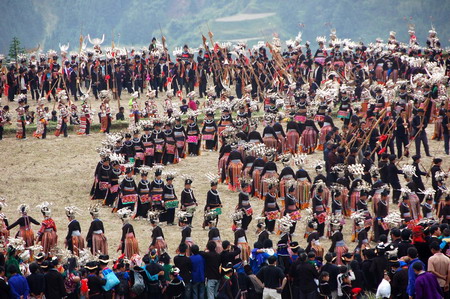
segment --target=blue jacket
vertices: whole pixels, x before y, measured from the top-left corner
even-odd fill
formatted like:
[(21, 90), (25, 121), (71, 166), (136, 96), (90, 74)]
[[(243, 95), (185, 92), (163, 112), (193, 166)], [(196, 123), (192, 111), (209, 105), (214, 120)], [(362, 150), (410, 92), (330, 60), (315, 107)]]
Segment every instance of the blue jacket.
[(22, 296), (25, 298), (27, 298), (29, 294), (29, 287), (26, 278), (19, 274), (15, 274), (9, 278), (8, 283), (10, 286), (10, 298), (14, 299), (18, 299)]
[(409, 262), (408, 269), (408, 279), (407, 292), (409, 296), (414, 296), (415, 294), (415, 285), (416, 275), (413, 268), (413, 264), (417, 263), (415, 262), (420, 262), (422, 265), (424, 270), (425, 268), (425, 266), (422, 261), (417, 258)]
[(197, 254), (198, 255), (194, 255), (190, 256), (190, 257), (192, 264), (192, 283), (197, 283), (204, 282), (205, 280), (205, 261), (203, 257), (201, 255)]

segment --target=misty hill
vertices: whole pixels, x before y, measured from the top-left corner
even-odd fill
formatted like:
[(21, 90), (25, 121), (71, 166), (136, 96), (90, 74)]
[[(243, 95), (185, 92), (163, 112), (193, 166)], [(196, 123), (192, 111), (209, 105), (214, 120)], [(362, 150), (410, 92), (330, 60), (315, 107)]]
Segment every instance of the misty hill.
[(330, 28), (336, 28), (338, 37), (369, 42), (378, 37), (387, 40), (390, 29), (396, 31), (398, 40), (407, 41), (408, 23), (414, 23), (419, 43), (423, 45), (432, 22), (444, 47), (448, 46), (450, 35), (450, 1), (436, 0), (341, 0), (337, 1), (327, 0), (320, 1), (304, 0), (132, 0), (74, 0), (70, 1), (28, 0), (3, 0), (4, 7), (0, 21), (0, 53), (8, 53), (9, 44), (13, 36), (17, 36), (25, 48), (34, 48), (38, 43), (47, 50), (51, 48), (59, 52), (58, 43), (70, 43), (69, 51), (78, 51), (80, 33), (100, 38), (105, 33), (104, 46), (110, 46), (114, 34), (115, 45), (124, 45), (138, 47), (148, 45), (152, 37), (161, 38), (160, 27), (167, 39), (167, 43), (170, 48), (188, 43), (191, 47), (198, 47), (201, 43), (201, 33), (207, 36), (208, 26), (214, 34), (214, 39), (218, 41), (246, 39), (250, 43), (270, 39), (273, 33), (277, 32), (284, 41), (297, 35), (298, 31), (303, 31), (303, 41), (309, 40), (315, 45), (315, 36), (320, 35), (329, 36)]

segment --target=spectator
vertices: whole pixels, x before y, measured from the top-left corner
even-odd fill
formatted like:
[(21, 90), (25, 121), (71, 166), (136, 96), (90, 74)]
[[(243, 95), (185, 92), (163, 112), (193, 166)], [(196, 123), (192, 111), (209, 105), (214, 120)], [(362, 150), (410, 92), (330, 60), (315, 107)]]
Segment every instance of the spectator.
[(387, 273), (384, 273), (384, 276), (382, 280), (377, 289), (376, 298), (379, 299), (389, 299), (391, 295), (391, 287), (390, 282), (389, 284), (390, 279)]
[(0, 266), (0, 298), (8, 298), (10, 293), (10, 287), (6, 281), (5, 278), (5, 268), (2, 266)]
[(433, 242), (430, 246), (431, 251), (433, 255), (429, 258), (428, 263), (428, 271), (436, 276), (439, 284), (442, 290), (448, 298), (449, 294), (450, 276), (450, 261), (448, 257), (442, 253), (439, 245), (437, 242)]
[(190, 257), (192, 264), (192, 299), (201, 299), (205, 298), (205, 283), (204, 285), (205, 277), (205, 260), (199, 253), (199, 247), (196, 245), (191, 245), (191, 251), (192, 255)]
[(336, 257), (335, 255), (334, 258), (332, 253), (328, 252), (325, 256), (325, 261), (326, 261), (325, 265), (322, 266), (321, 271), (322, 272), (327, 272), (329, 276), (328, 284), (333, 298), (337, 298), (337, 277), (339, 273), (339, 269), (337, 265), (335, 265)]
[(293, 281), (294, 292), (301, 298), (315, 298), (317, 291), (317, 287), (316, 280), (320, 277), (314, 265), (307, 261), (307, 257), (306, 253), (301, 253), (295, 264), (292, 265), (290, 272), (290, 277), (292, 277)]
[(393, 274), (391, 281), (391, 294), (393, 298), (402, 299), (408, 299), (407, 291), (408, 279), (408, 269), (407, 264), (403, 261), (396, 261), (391, 264), (391, 271)]
[(407, 252), (408, 256), (410, 259), (408, 273), (408, 281), (407, 292), (410, 297), (414, 297), (415, 295), (415, 283), (416, 275), (414, 270), (413, 269), (414, 263), (418, 263), (422, 264), (422, 268), (426, 268), (425, 267), (423, 263), (418, 257), (418, 252), (416, 248), (414, 247), (410, 247)]
[(208, 299), (215, 299), (216, 297), (219, 285), (219, 281), (221, 277), (219, 270), (220, 266), (220, 260), (221, 262), (220, 256), (216, 251), (216, 244), (213, 240), (207, 243), (207, 250), (203, 252), (200, 252), (200, 254), (205, 260), (205, 276), (207, 280), (206, 290)]
[(325, 299), (332, 298), (331, 288), (330, 287), (329, 282), (330, 276), (328, 272), (324, 271), (323, 270), (320, 274), (319, 279), (319, 298), (321, 299)]
[(415, 262), (412, 266), (412, 268), (416, 277), (415, 280), (415, 299), (420, 299), (443, 298), (443, 293), (435, 275), (429, 272), (425, 272), (423, 263), (419, 262)]
[(192, 262), (190, 258), (186, 256), (186, 252), (188, 248), (186, 244), (185, 243), (181, 243), (178, 248), (179, 255), (178, 253), (178, 255), (174, 257), (174, 266), (178, 268), (179, 270), (179, 275), (182, 279), (184, 283), (185, 286), (184, 291), (184, 297), (185, 299), (189, 299), (191, 298), (191, 294), (192, 266)]
[(230, 244), (230, 242), (226, 240), (225, 239), (222, 243), (223, 250), (220, 254), (222, 267), (223, 266), (224, 266), (228, 264), (228, 263), (232, 263), (240, 253), (242, 251), (237, 246)]
[(188, 110), (189, 107), (188, 106), (186, 103), (187, 103), (185, 99), (182, 100), (182, 105), (180, 106), (180, 110), (182, 114), (186, 114)]
[(8, 283), (10, 287), (10, 298), (15, 299), (19, 299), (28, 298), (29, 292), (29, 287), (26, 278), (19, 274), (16, 267), (13, 265), (9, 265), (8, 270), (10, 276), (8, 280)]
[(31, 296), (39, 298), (43, 296), (45, 290), (44, 287), (45, 283), (44, 274), (42, 274), (39, 270), (39, 265), (36, 263), (31, 263), (29, 266), (29, 271), (30, 269), (31, 274), (26, 278), (29, 286)]
[(267, 259), (268, 265), (264, 267), (257, 273), (257, 278), (262, 282), (264, 286), (263, 293), (263, 299), (269, 299), (271, 298), (276, 299), (281, 298), (281, 293), (286, 283), (286, 278), (284, 274), (282, 269), (276, 266), (277, 256), (271, 256)]

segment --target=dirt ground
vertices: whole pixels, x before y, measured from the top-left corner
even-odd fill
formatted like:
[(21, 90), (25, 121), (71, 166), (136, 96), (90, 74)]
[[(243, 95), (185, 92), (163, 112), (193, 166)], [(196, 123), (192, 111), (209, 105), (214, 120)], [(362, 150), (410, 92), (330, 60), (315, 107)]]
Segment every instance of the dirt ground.
[[(74, 205), (81, 209), (82, 213), (76, 217), (81, 222), (82, 234), (86, 235), (91, 219), (87, 209), (93, 203), (89, 198), (89, 192), (93, 182), (94, 170), (99, 158), (95, 149), (99, 147), (104, 137), (102, 133), (94, 133), (90, 136), (78, 136), (72, 133), (68, 138), (56, 137), (50, 132), (47, 140), (38, 140), (32, 137), (25, 140), (17, 140), (11, 135), (0, 141), (0, 196), (8, 197), (7, 206), (3, 211), (11, 223), (19, 217), (17, 206), (21, 203), (28, 203), (31, 208), (30, 215), (40, 221), (43, 217), (36, 206), (43, 201), (53, 202), (52, 213), (58, 229), (58, 243), (62, 248), (67, 229), (68, 221), (65, 215), (64, 206)], [(168, 169), (177, 171), (178, 174), (189, 173), (194, 177), (193, 188), (199, 207), (194, 217), (192, 238), (201, 248), (207, 243), (207, 231), (200, 228), (203, 218), (202, 211), (210, 185), (204, 174), (210, 172), (217, 172), (218, 152), (202, 152), (202, 156), (186, 158), (178, 164), (169, 166)], [(232, 221), (229, 217), (238, 201), (238, 193), (229, 192), (226, 185), (220, 185), (219, 190), (224, 208), (218, 225), (223, 240), (234, 240), (231, 228)], [(114, 257), (121, 235), (122, 221), (107, 208), (102, 208), (100, 216), (104, 223), (109, 245), (110, 255)], [(146, 220), (135, 220), (131, 222), (134, 226), (139, 243), (141, 253), (147, 252), (150, 243), (151, 227)], [(169, 253), (173, 255), (181, 239), (181, 230), (176, 226), (168, 226), (161, 224), (169, 249)], [(298, 224), (294, 238), (302, 247), (306, 246), (306, 240), (302, 237), (306, 227), (303, 222)], [(306, 169), (314, 176), (312, 169), (314, 162), (323, 158), (322, 152), (314, 152), (307, 161)], [(351, 228), (351, 220), (349, 218), (344, 228), (345, 242), (352, 251), (356, 244), (350, 242)], [(433, 156), (443, 156), (443, 142), (429, 141)], [(247, 232), (247, 237), (251, 246), (256, 241), (255, 228), (257, 223), (253, 220)], [(254, 198), (252, 205), (256, 215), (262, 211), (263, 202)], [(183, 179), (179, 176), (174, 183), (176, 192), (179, 197), (183, 186)], [(431, 167), (431, 158), (423, 157), (422, 164), (427, 170)], [(321, 240), (322, 245), (327, 251), (330, 245), (329, 240)], [(431, 179), (424, 179), (426, 186), (431, 187)], [(271, 239), (276, 243), (280, 237), (272, 234)], [(432, 133), (432, 124), (427, 130), (430, 140)], [(98, 107), (99, 101), (92, 101), (93, 108)], [(444, 169), (448, 169), (449, 163), (444, 159)], [(412, 162), (405, 158), (400, 164)], [(118, 106), (112, 104), (115, 115)], [(13, 112), (16, 106), (14, 102), (11, 106)], [(33, 226), (34, 232), (38, 230), (39, 226)], [(129, 103), (126, 96), (122, 103)], [(391, 204), (391, 211), (398, 209)], [(2, 98), (2, 104), (6, 105), (6, 99)], [(341, 121), (336, 121), (337, 126), (341, 126)], [(33, 109), (36, 104), (29, 101)], [(15, 235), (17, 227), (10, 234)], [(15, 112), (11, 113), (15, 121)], [(99, 121), (94, 116), (94, 122)], [(411, 152), (415, 152), (414, 145)], [(278, 171), (282, 169), (281, 163)]]

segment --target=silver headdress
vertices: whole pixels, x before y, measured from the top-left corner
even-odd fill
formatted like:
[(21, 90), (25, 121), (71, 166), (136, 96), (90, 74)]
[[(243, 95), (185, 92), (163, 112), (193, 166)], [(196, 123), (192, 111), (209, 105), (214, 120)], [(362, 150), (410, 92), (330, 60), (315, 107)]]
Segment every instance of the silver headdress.
[(80, 209), (76, 208), (78, 207), (72, 206), (67, 206), (69, 207), (65, 207), (65, 212), (67, 217), (69, 217), (74, 218), (76, 213), (80, 214)]
[(303, 153), (299, 154), (297, 154), (293, 157), (295, 165), (297, 165), (297, 167), (302, 168), (305, 164), (305, 162), (307, 158), (307, 154)]
[(403, 165), (402, 170), (405, 176), (409, 177), (407, 178), (413, 178), (411, 177), (416, 176), (416, 167), (412, 165)]
[(20, 204), (17, 209), (19, 212), (24, 214), (28, 213), (29, 209), (29, 206), (26, 204)]
[(149, 210), (147, 213), (147, 217), (148, 221), (156, 223), (159, 223), (159, 219), (160, 211), (153, 210)]
[(209, 172), (205, 174), (205, 176), (210, 182), (210, 184), (214, 184), (217, 185), (220, 177), (219, 175)]
[(50, 207), (52, 204), (45, 201), (40, 204), (36, 206), (36, 207), (40, 209), (40, 210), (43, 214), (45, 216), (49, 217), (51, 215), (51, 211)]
[(285, 217), (284, 215), (281, 219), (277, 219), (278, 225), (279, 225), (279, 229), (282, 233), (286, 233), (290, 231), (291, 227), (293, 226), (293, 222), (289, 216), (287, 214)]
[(121, 219), (125, 220), (130, 218), (133, 213), (133, 211), (127, 208), (122, 208), (117, 211), (117, 213)]
[(98, 203), (94, 205), (92, 205), (89, 207), (89, 211), (92, 216), (97, 217), (99, 214), (101, 205)]
[(349, 173), (350, 173), (357, 176), (362, 176), (364, 173), (364, 166), (361, 164), (351, 164), (353, 165), (348, 165), (348, 169)]

